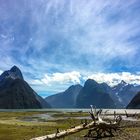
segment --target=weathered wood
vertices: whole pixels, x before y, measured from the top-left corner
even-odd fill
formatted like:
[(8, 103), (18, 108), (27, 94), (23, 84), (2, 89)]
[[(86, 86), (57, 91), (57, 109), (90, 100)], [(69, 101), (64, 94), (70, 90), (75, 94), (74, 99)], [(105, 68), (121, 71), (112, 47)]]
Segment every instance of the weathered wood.
[(133, 117), (137, 118), (138, 116), (138, 115), (135, 111), (135, 114), (128, 114), (126, 110), (125, 109), (125, 113), (126, 117)]
[(60, 132), (59, 133), (55, 133), (48, 135), (35, 138), (31, 139), (32, 140), (51, 140), (62, 137), (72, 134), (76, 133), (85, 129), (90, 129), (88, 128), (94, 127), (95, 123), (94, 125), (94, 122), (92, 122), (88, 124), (87, 125), (83, 124), (75, 127), (75, 128), (68, 129)]
[[(122, 119), (120, 115), (116, 116), (116, 112), (114, 112), (114, 121), (111, 121), (111, 120), (108, 122), (104, 121), (100, 116), (100, 112), (98, 115), (98, 121), (97, 121), (95, 126), (94, 127), (94, 128), (89, 129), (87, 135), (84, 136), (87, 137), (92, 137), (95, 136), (91, 133), (96, 132), (97, 136), (96, 134), (96, 138), (100, 137), (104, 136), (102, 137), (109, 136), (113, 136), (113, 132), (118, 130), (119, 129), (119, 125)], [(106, 114), (106, 113), (107, 112), (103, 113)], [(103, 117), (104, 119), (104, 116)]]
[(96, 108), (93, 112), (93, 108), (91, 105), (91, 111), (89, 112), (93, 121), (91, 123), (87, 124), (86, 120), (85, 123), (81, 125), (77, 126), (73, 128), (62, 131), (61, 132), (57, 130), (57, 132), (55, 133), (44, 136), (33, 138), (30, 140), (52, 140), (66, 136), (76, 133), (85, 129), (89, 129), (87, 136), (91, 134), (92, 131), (96, 131), (97, 133), (97, 135), (102, 135), (102, 133), (106, 133), (107, 132), (112, 135), (113, 135), (112, 132), (113, 130), (116, 131), (119, 125), (121, 120), (121, 116), (116, 116), (116, 114), (114, 111), (114, 119), (113, 121), (109, 121), (109, 122), (103, 120), (100, 115), (101, 115), (102, 110), (96, 111)]
[(93, 128), (105, 130), (111, 129), (115, 129), (117, 127), (117, 123), (115, 123), (111, 124), (104, 121), (99, 120), (99, 121), (96, 122), (96, 126), (93, 120), (91, 123), (90, 123), (86, 125), (83, 124), (75, 127), (75, 128), (68, 129), (60, 132), (59, 133), (55, 133), (44, 136), (39, 137), (31, 139), (32, 140), (53, 140), (57, 138), (59, 138), (70, 135), (71, 134), (73, 134), (83, 130)]

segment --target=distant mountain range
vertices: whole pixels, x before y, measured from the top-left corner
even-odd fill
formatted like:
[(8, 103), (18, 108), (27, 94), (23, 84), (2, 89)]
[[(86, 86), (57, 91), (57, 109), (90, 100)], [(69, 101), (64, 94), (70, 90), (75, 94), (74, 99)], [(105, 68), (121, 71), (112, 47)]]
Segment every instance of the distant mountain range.
[(23, 78), (23, 76), (19, 68), (15, 66), (14, 65), (11, 69), (4, 72), (0, 75), (0, 108), (3, 109), (25, 109), (42, 108), (47, 108), (51, 106), (41, 97), (35, 92)]
[(77, 97), (79, 93), (82, 88), (82, 86), (80, 85), (73, 85), (69, 87), (66, 91), (53, 95), (50, 96), (45, 99), (53, 108), (75, 108), (76, 104)]
[(81, 108), (89, 108), (90, 106), (91, 105), (96, 106), (98, 108), (116, 108), (115, 104), (113, 100), (107, 92), (108, 91), (108, 87), (104, 84), (100, 84), (93, 80), (89, 79), (85, 82), (85, 84), (83, 88), (82, 88), (77, 97), (76, 106), (76, 107)]
[(122, 82), (112, 88), (112, 97), (114, 96), (113, 100), (115, 98), (118, 102), (119, 104), (120, 102), (120, 107), (122, 108), (126, 108), (126, 107), (133, 98), (137, 93), (139, 90), (140, 92), (140, 88), (139, 84), (138, 86), (136, 86), (132, 84), (128, 84), (124, 81), (120, 81)]
[(113, 87), (111, 87), (106, 83), (99, 83), (94, 80), (90, 79), (89, 79), (85, 82), (84, 86), (79, 85), (73, 85), (63, 92), (56, 94), (50, 96), (44, 99), (35, 92), (24, 79), (22, 73), (18, 67), (14, 66), (11, 69), (4, 72), (0, 75), (0, 108), (3, 109), (22, 109), (51, 108), (49, 107), (56, 108), (89, 108), (91, 104), (92, 105), (97, 107), (98, 108), (140, 108), (140, 86), (138, 85), (129, 84), (124, 81), (122, 81), (117, 85)]
[(66, 91), (50, 96), (45, 99), (52, 107), (57, 108), (89, 108), (89, 107), (91, 104), (97, 107), (98, 108), (125, 108), (137, 93), (139, 90), (140, 92), (140, 86), (136, 86), (132, 84), (128, 84), (124, 81), (122, 81), (117, 85), (113, 87), (111, 87), (105, 83), (99, 83), (94, 80), (90, 79), (88, 79), (85, 83), (83, 88), (81, 85), (74, 85), (69, 87)]

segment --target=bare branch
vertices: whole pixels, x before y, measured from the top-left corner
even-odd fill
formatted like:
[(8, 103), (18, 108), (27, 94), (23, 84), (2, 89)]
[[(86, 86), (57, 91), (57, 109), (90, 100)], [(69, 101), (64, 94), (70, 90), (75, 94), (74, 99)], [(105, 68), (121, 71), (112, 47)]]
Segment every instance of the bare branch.
[(108, 122), (103, 120), (103, 118), (101, 118), (102, 109), (101, 109), (97, 111), (96, 112), (96, 107), (93, 112), (93, 107), (91, 104), (91, 111), (89, 112), (93, 121), (89, 123), (88, 123), (86, 119), (83, 124), (80, 125), (73, 128), (68, 129), (60, 132), (58, 128), (56, 132), (56, 133), (51, 134), (44, 136), (33, 138), (30, 140), (52, 140), (66, 136), (76, 133), (85, 129), (89, 129), (88, 134), (85, 136), (87, 136), (91, 135), (92, 131), (96, 131), (98, 137), (99, 134), (100, 135), (108, 133), (111, 135), (113, 135), (113, 131), (116, 131), (117, 130), (120, 123), (122, 119), (122, 117), (120, 115), (116, 116), (116, 112), (114, 110), (114, 121), (112, 121)]

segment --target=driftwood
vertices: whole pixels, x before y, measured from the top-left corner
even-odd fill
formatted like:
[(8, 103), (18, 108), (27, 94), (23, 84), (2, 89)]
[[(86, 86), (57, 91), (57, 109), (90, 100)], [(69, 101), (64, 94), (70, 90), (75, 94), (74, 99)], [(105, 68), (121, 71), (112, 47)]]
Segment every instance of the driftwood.
[(130, 117), (132, 117), (137, 118), (138, 116), (139, 115), (135, 112), (134, 114), (128, 114), (126, 110), (125, 109), (125, 114), (127, 118)]
[(116, 131), (119, 127), (120, 122), (121, 120), (121, 116), (116, 116), (115, 112), (114, 115), (114, 119), (113, 121), (109, 121), (109, 122), (103, 120), (101, 116), (102, 110), (96, 111), (96, 107), (94, 110), (92, 105), (91, 107), (91, 111), (89, 113), (92, 119), (92, 122), (88, 123), (87, 122), (86, 120), (83, 124), (82, 124), (73, 128), (68, 129), (60, 132), (57, 128), (57, 130), (56, 133), (51, 134), (44, 136), (33, 138), (30, 140), (52, 140), (66, 136), (76, 133), (85, 129), (88, 129), (88, 134), (84, 137), (90, 137), (94, 134), (91, 133), (95, 132), (97, 133), (97, 137), (99, 137), (103, 135), (104, 136), (106, 136), (108, 134), (112, 136), (113, 135), (113, 131)]
[(93, 136), (92, 132), (96, 132), (97, 136), (96, 134), (96, 137), (104, 137), (108, 135), (111, 136), (113, 136), (113, 131), (117, 131), (119, 128), (120, 123), (122, 119), (120, 115), (116, 116), (116, 112), (114, 110), (114, 119), (113, 121), (109, 120), (108, 122), (103, 120), (102, 117), (103, 119), (108, 110), (106, 111), (105, 112), (103, 116), (101, 117), (102, 110), (101, 109), (96, 113), (96, 112), (92, 112), (93, 109), (92, 105), (91, 108), (92, 108), (90, 113), (91, 115), (91, 111), (92, 113), (91, 117), (93, 114), (97, 116), (95, 116), (95, 120), (98, 120), (93, 122), (95, 123), (95, 124), (93, 128), (89, 129), (88, 134), (87, 133), (86, 137), (93, 137)]
[(48, 135), (35, 138), (31, 139), (32, 140), (53, 140), (57, 138), (63, 137), (77, 132), (81, 131), (85, 129), (92, 128), (94, 126), (94, 122), (92, 122), (86, 125), (85, 124), (77, 126), (73, 128), (69, 129), (56, 133), (55, 133)]

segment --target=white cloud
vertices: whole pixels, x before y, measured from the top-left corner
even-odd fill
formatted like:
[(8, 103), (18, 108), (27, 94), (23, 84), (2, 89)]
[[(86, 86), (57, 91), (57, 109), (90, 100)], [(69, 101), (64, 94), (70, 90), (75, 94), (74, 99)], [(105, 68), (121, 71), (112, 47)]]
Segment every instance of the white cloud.
[(27, 80), (31, 86), (32, 86), (35, 91), (39, 92), (43, 91), (44, 92), (45, 90), (46, 94), (48, 94), (46, 93), (52, 94), (61, 92), (65, 90), (70, 86), (74, 84), (79, 84), (80, 82), (81, 75), (80, 73), (76, 71), (71, 71), (73, 72), (59, 73), (54, 73), (52, 74), (48, 73), (44, 75), (44, 78), (40, 79), (27, 79)]
[(28, 80), (28, 82), (32, 85), (42, 85), (43, 83), (43, 82), (37, 79), (33, 80)]
[(43, 83), (48, 84), (57, 83), (61, 84), (68, 83), (70, 82), (74, 84), (79, 83), (80, 83), (80, 77), (81, 77), (80, 73), (76, 71), (71, 71), (73, 72), (60, 73), (46, 74), (44, 75), (46, 76), (42, 79), (41, 80)]
[[(24, 75), (24, 79), (33, 79), (28, 82), (34, 85), (38, 85), (38, 89), (42, 87), (48, 91), (48, 85), (53, 85), (51, 91), (58, 85), (68, 83), (80, 83), (80, 78), (82, 78), (80, 72), (85, 71), (86, 76), (88, 72), (105, 72), (115, 70), (115, 65), (117, 70), (123, 70), (122, 66), (129, 71), (133, 69), (135, 73), (139, 68), (140, 64), (139, 60), (135, 61), (137, 58), (139, 50), (140, 52), (138, 37), (140, 32), (139, 23), (140, 25), (139, 14), (139, 9), (135, 7), (138, 5), (139, 1), (137, 0), (130, 1), (124, 4), (120, 0), (116, 1), (108, 0), (107, 1), (103, 0), (98, 1), (96, 0), (72, 0), (68, 1), (64, 0), (49, 0), (19, 1), (16, 0), (15, 2), (3, 4), (7, 6), (10, 10), (10, 14), (6, 9), (5, 6), (1, 6), (2, 10), (1, 11), (0, 19), (5, 22), (1, 25), (0, 40), (1, 40), (0, 55), (1, 62), (0, 69), (7, 69), (13, 65), (16, 65), (20, 67)], [(139, 83), (139, 74), (123, 73), (97, 73), (86, 77), (91, 77), (100, 82), (107, 82), (112, 85), (123, 79), (126, 81)], [(9, 24), (16, 20), (16, 24)], [(23, 34), (23, 23), (25, 32)], [(58, 70), (64, 73), (57, 73)], [(18, 16), (14, 16), (16, 12)], [(47, 69), (47, 74), (45, 74)]]
[(80, 73), (76, 71), (71, 71), (73, 72), (60, 73), (56, 72), (58, 73), (49, 74), (51, 73), (46, 73), (42, 79), (33, 79), (35, 80), (28, 79), (28, 82), (32, 85), (44, 85), (42, 84), (48, 85), (52, 85), (57, 83), (60, 84), (64, 84), (71, 83), (73, 84), (80, 83), (81, 74)]
[(4, 71), (0, 70), (0, 74), (4, 73), (2, 72)]
[(45, 74), (45, 77), (41, 79), (29, 80), (28, 81), (31, 85), (36, 86), (43, 86), (45, 88), (46, 86), (46, 90), (51, 87), (51, 88), (56, 87), (61, 87), (62, 90), (64, 88), (70, 86), (73, 84), (79, 84), (83, 82), (81, 81), (86, 81), (88, 79), (93, 79), (98, 82), (101, 83), (105, 82), (106, 83), (111, 86), (113, 86), (119, 83), (123, 80), (127, 83), (133, 84), (137, 84), (140, 85), (140, 73), (138, 72), (135, 74), (133, 74), (129, 72), (111, 73), (102, 73), (102, 72), (85, 75), (83, 75), (79, 72), (77, 71), (73, 71), (71, 72), (61, 73)]
[(98, 82), (100, 83), (105, 82), (111, 86), (118, 84), (120, 82), (122, 81), (120, 80), (123, 80), (128, 83), (135, 84), (136, 84), (140, 85), (140, 74), (133, 74), (129, 72), (123, 72), (121, 73), (96, 73), (86, 77), (83, 79), (93, 79)]
[[(4, 54), (11, 57), (11, 51), (15, 50), (22, 54), (18, 59), (16, 55), (11, 58), (7, 64), (1, 64), (1, 66), (11, 64), (11, 61), (18, 65), (22, 63), (28, 62), (31, 67), (35, 67), (37, 69), (33, 69), (31, 73), (38, 71), (42, 74), (45, 74), (44, 67), (46, 67), (45, 70), (56, 69), (60, 70), (64, 72), (69, 70), (70, 71), (77, 70), (78, 68), (83, 70), (86, 68), (91, 71), (104, 71), (109, 68), (111, 69), (112, 65), (113, 59), (118, 59), (119, 57), (120, 63), (125, 61), (128, 66), (134, 64), (136, 58), (135, 57), (136, 53), (139, 52), (139, 46), (135, 44), (137, 41), (132, 42), (129, 40), (140, 32), (139, 25), (139, 12), (132, 14), (135, 12), (134, 7), (138, 1), (136, 0), (127, 2), (124, 6), (121, 1), (114, 1), (116, 2), (110, 0), (106, 1), (102, 0), (98, 1), (94, 0), (75, 0), (66, 1), (64, 0), (40, 0), (42, 1), (34, 0), (36, 1), (22, 2), (13, 2), (14, 6), (9, 4), (10, 8), (13, 7), (17, 7), (13, 9), (12, 8), (10, 13), (3, 9), (5, 16), (0, 16), (0, 18), (9, 17), (6, 21), (9, 22), (13, 18), (17, 23), (6, 28), (3, 24), (3, 31), (0, 36), (1, 38), (5, 38), (5, 37), (13, 39), (15, 33), (20, 31), (22, 21), (27, 21), (27, 25), (29, 25), (29, 29), (27, 33), (30, 36), (24, 41), (25, 37), (19, 36), (15, 37), (16, 42), (14, 43), (8, 39), (1, 42), (0, 53), (1, 51), (1, 56), (5, 60)], [(53, 45), (49, 43), (53, 41), (61, 42), (62, 46), (61, 48), (58, 43), (53, 50), (57, 50), (52, 53), (48, 52), (50, 51)], [(21, 45), (23, 41), (27, 43), (24, 45), (19, 47), (14, 44), (17, 42)], [(15, 9), (18, 14), (15, 18)], [(59, 64), (56, 60), (60, 58), (59, 62), (62, 62)], [(28, 70), (26, 70), (26, 66), (23, 67), (28, 73)], [(26, 20), (27, 17), (32, 20)], [(32, 30), (32, 26), (34, 27), (35, 30)], [(86, 62), (82, 61), (83, 57)], [(27, 11), (31, 11), (29, 15)], [(40, 57), (36, 57), (39, 53)], [(65, 67), (61, 66), (65, 63)], [(26, 56), (29, 52), (31, 54)], [(69, 44), (65, 44), (66, 41)], [(137, 65), (139, 66), (139, 60)], [(82, 65), (80, 62), (81, 59)], [(74, 62), (78, 62), (75, 64)], [(18, 62), (16, 61), (21, 60)]]
[(31, 85), (36, 86), (43, 86), (47, 88), (54, 87), (57, 85), (57, 89), (60, 85), (62, 88), (62, 84), (64, 87), (69, 86), (73, 84), (78, 84), (82, 83), (81, 80), (84, 81), (86, 81), (88, 79), (93, 79), (98, 82), (101, 83), (105, 82), (106, 83), (111, 86), (113, 86), (119, 83), (123, 80), (127, 83), (133, 84), (137, 84), (140, 85), (140, 72), (138, 72), (135, 74), (130, 73), (130, 72), (112, 73), (102, 73), (102, 72), (90, 74), (86, 75), (81, 73), (77, 71), (73, 71), (71, 72), (61, 73), (45, 74), (44, 78), (41, 79), (29, 80), (28, 81)]
[(35, 91), (39, 92), (40, 91), (46, 91), (47, 94), (48, 92), (52, 94), (64, 91), (65, 90), (70, 86), (74, 84), (81, 84), (88, 79), (93, 79), (99, 83), (103, 83), (104, 82), (111, 86), (118, 85), (116, 84), (120, 83), (122, 79), (123, 80), (127, 83), (140, 85), (140, 72), (138, 72), (135, 74), (129, 72), (111, 73), (101, 73), (103, 72), (95, 73), (91, 73), (93, 74), (86, 72), (89, 74), (81, 74), (80, 72), (76, 71), (71, 71), (73, 72), (59, 73), (55, 73), (51, 74), (49, 73), (45, 74), (44, 78), (40, 79), (31, 80), (27, 80), (35, 90)]

